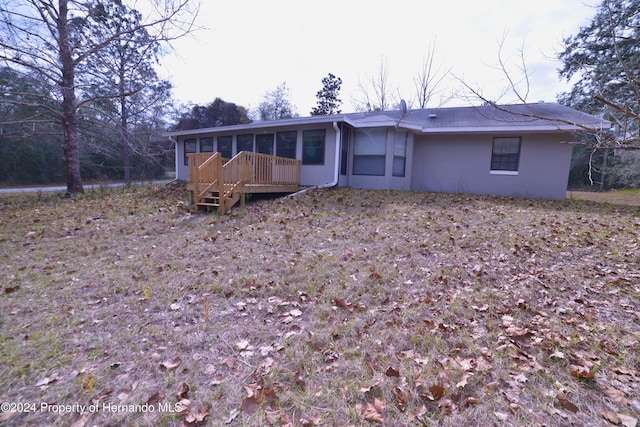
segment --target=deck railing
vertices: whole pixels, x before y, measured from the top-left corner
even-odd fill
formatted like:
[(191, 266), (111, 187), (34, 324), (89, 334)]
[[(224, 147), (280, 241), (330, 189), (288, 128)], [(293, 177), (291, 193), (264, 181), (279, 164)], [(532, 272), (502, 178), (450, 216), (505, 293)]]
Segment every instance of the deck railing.
[[(252, 152), (242, 151), (231, 159), (224, 159), (219, 152), (213, 153), (188, 153), (188, 175), (189, 183), (193, 192), (193, 201), (196, 206), (206, 194), (212, 192), (218, 192), (220, 206), (225, 206), (226, 201), (233, 197), (234, 193), (238, 193), (242, 196), (248, 186), (258, 187), (263, 186), (299, 186), (299, 160)], [(258, 188), (250, 192), (259, 192)]]

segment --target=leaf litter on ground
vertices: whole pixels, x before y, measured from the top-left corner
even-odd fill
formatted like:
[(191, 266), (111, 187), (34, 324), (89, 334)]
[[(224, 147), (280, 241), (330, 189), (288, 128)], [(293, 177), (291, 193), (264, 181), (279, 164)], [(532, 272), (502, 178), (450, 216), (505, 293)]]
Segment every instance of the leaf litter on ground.
[(0, 412), (0, 420), (7, 425), (41, 424), (324, 425), (384, 424), (389, 425), (636, 425), (640, 412), (640, 378), (637, 353), (640, 334), (640, 214), (637, 207), (571, 200), (551, 201), (408, 192), (343, 189), (313, 190), (286, 199), (252, 199), (246, 207), (222, 216), (191, 211), (183, 186), (171, 185), (97, 192), (73, 199), (19, 196), (2, 198), (0, 229), (3, 287), (0, 302), (0, 402), (44, 401), (61, 404), (103, 402), (113, 405), (151, 405), (181, 409), (175, 412), (18, 413)]

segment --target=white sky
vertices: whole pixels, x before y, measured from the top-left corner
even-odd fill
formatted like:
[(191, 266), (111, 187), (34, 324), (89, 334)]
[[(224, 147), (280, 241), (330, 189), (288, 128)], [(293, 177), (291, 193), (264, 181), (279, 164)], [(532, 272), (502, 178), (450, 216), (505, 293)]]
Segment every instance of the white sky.
[[(208, 104), (217, 97), (251, 109), (256, 108), (266, 92), (285, 82), (290, 91), (292, 101), (301, 116), (307, 116), (316, 103), (315, 93), (322, 88), (321, 79), (330, 72), (342, 79), (342, 112), (354, 112), (354, 99), (360, 98), (359, 81), (365, 82), (376, 73), (383, 58), (387, 60), (390, 84), (409, 102), (414, 96), (413, 79), (420, 70), (429, 45), (436, 43), (436, 63), (444, 70), (448, 69), (494, 100), (507, 85), (503, 75), (492, 67), (497, 64), (499, 42), (504, 38), (503, 57), (512, 69), (519, 64), (519, 48), (524, 47), (525, 60), (530, 76), (530, 92), (527, 100), (554, 102), (558, 92), (569, 90), (570, 86), (559, 80), (557, 69), (562, 65), (556, 58), (563, 38), (573, 35), (593, 17), (598, 0), (543, 0), (527, 1), (505, 0), (385, 0), (325, 0), (321, 1), (285, 0), (202, 0), (198, 24), (206, 28), (189, 37), (173, 42), (177, 54), (163, 57), (161, 74), (173, 82), (175, 98), (182, 103)], [(446, 105), (469, 105), (469, 99), (458, 99)], [(445, 84), (452, 89), (460, 86), (453, 78)], [(513, 97), (504, 97), (501, 102), (513, 101)]]

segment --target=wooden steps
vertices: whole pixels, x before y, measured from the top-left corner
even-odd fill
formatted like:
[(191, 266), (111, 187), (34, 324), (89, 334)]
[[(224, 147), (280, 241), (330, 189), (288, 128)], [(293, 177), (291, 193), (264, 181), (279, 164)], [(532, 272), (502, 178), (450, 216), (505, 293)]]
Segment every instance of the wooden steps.
[(188, 155), (189, 167), (189, 180), (187, 188), (191, 193), (192, 202), (196, 207), (217, 208), (219, 214), (224, 214), (240, 201), (243, 207), (246, 193), (294, 192), (299, 190), (299, 160), (245, 151), (238, 153), (233, 159), (223, 159), (220, 153), (193, 153)]

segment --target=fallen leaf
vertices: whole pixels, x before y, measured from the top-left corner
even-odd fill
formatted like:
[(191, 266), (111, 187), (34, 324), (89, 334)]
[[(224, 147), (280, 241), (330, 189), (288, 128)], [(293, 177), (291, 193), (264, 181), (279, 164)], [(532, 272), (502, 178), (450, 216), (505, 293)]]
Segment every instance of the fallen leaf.
[(615, 401), (616, 402), (622, 404), (630, 404), (631, 402), (625, 397), (625, 393), (620, 390), (617, 389), (609, 386), (605, 386), (604, 389), (605, 394)]
[(274, 348), (271, 346), (264, 346), (260, 347), (260, 352), (261, 356), (265, 357), (269, 355), (270, 353), (274, 351)]
[(506, 421), (508, 418), (508, 414), (506, 413), (497, 412), (493, 412), (494, 416), (499, 420), (502, 421)]
[(470, 396), (466, 398), (465, 402), (465, 406), (471, 405), (475, 405), (480, 403), (479, 399), (476, 398), (472, 396)]
[(339, 307), (349, 311), (353, 311), (353, 309), (351, 303), (348, 302), (343, 299), (339, 298), (334, 298), (333, 301), (335, 305)]
[(324, 424), (324, 422), (320, 415), (309, 418), (302, 418), (300, 419), (300, 423), (301, 427), (306, 427), (319, 426)]
[(432, 385), (429, 389), (434, 400), (439, 400), (444, 394), (445, 388), (441, 385)]
[(516, 338), (524, 337), (530, 334), (529, 330), (525, 328), (521, 328), (516, 326), (511, 325), (506, 328), (505, 332), (509, 337)]
[(519, 373), (521, 374), (513, 375), (512, 376), (513, 378), (516, 382), (521, 383), (526, 383), (528, 380), (524, 373)]
[(164, 398), (164, 394), (162, 394), (158, 391), (156, 391), (148, 398), (146, 403), (150, 406), (154, 406), (155, 405), (161, 400)]
[(300, 371), (296, 371), (294, 378), (295, 383), (298, 385), (303, 392), (306, 390), (306, 383), (302, 376), (301, 372)]
[(367, 385), (360, 388), (360, 392), (363, 393), (368, 393), (372, 389), (382, 383), (383, 379), (380, 375), (379, 373), (378, 373), (371, 382)]
[(557, 392), (556, 398), (561, 407), (573, 413), (578, 413), (579, 409), (575, 404), (569, 401), (563, 393), (559, 392), (558, 394)]
[(571, 376), (582, 379), (593, 379), (595, 375), (595, 373), (588, 368), (583, 366), (574, 365), (570, 365), (570, 372)]
[(253, 395), (243, 399), (241, 403), (240, 410), (250, 415), (254, 414), (260, 406), (262, 402), (258, 395)]
[(200, 423), (204, 421), (209, 415), (208, 408), (204, 406), (200, 406), (196, 412), (190, 409), (184, 417), (184, 421), (188, 424)]
[(616, 356), (620, 355), (615, 344), (610, 341), (606, 340), (603, 340), (600, 342), (600, 346), (603, 350), (612, 355)]
[(625, 427), (636, 427), (637, 425), (638, 420), (635, 418), (631, 416), (624, 414), (622, 414), (618, 413), (617, 415), (619, 419), (621, 424)]
[(416, 408), (409, 410), (407, 415), (409, 420), (422, 420), (422, 417), (427, 413), (427, 409), (425, 405), (423, 403), (422, 405)]
[(159, 365), (161, 370), (163, 369), (167, 371), (172, 371), (178, 368), (182, 362), (180, 357), (178, 356), (173, 359), (164, 361)]
[(244, 350), (248, 349), (249, 345), (249, 341), (245, 340), (238, 341), (235, 345), (238, 350)]
[(60, 375), (56, 372), (57, 373), (54, 373), (50, 376), (42, 379), (36, 383), (37, 388), (38, 387), (44, 387), (60, 379)]
[(179, 399), (182, 399), (187, 398), (190, 389), (189, 385), (184, 382), (183, 382), (181, 386), (180, 390), (177, 395), (178, 400)]
[(357, 405), (359, 412), (363, 419), (367, 421), (372, 422), (379, 424), (384, 424), (384, 418), (382, 415), (382, 411), (384, 410), (385, 406), (383, 402), (376, 398), (375, 398), (370, 402), (363, 405)]
[(620, 420), (616, 413), (615, 413), (611, 411), (600, 411), (600, 415), (606, 420), (614, 424), (614, 425), (618, 425), (620, 421)]
[(473, 374), (468, 373), (464, 373), (460, 381), (456, 384), (456, 388), (463, 388), (467, 385), (469, 377)]
[(390, 366), (390, 368), (389, 366), (385, 372), (385, 374), (389, 377), (399, 377), (400, 375), (399, 371), (396, 369)]
[(226, 418), (225, 423), (226, 424), (228, 424), (232, 423), (235, 419), (240, 414), (240, 410), (236, 408), (232, 408), (230, 412), (228, 417)]
[(407, 394), (405, 390), (401, 387), (395, 387), (391, 390), (395, 398), (396, 404), (400, 410), (401, 411), (405, 411), (406, 409)]

